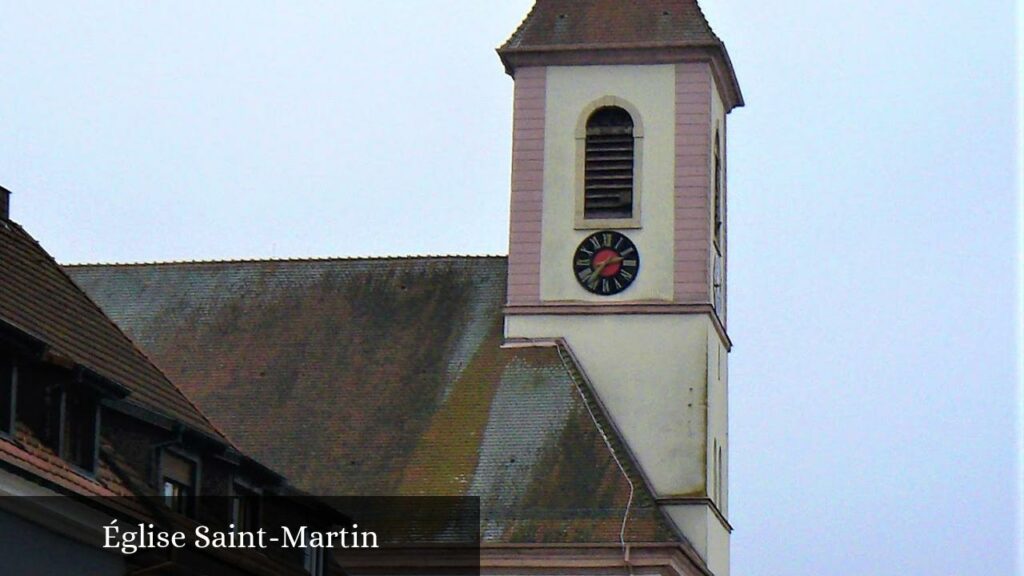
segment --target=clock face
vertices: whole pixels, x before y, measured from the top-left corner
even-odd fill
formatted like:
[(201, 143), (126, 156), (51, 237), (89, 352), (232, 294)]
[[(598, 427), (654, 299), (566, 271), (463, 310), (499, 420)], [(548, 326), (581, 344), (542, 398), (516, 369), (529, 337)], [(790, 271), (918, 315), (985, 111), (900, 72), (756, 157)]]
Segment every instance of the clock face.
[(623, 234), (613, 231), (602, 231), (593, 234), (583, 240), (575, 252), (573, 259), (573, 270), (577, 280), (583, 288), (595, 294), (607, 296), (619, 293), (628, 288), (638, 275), (639, 265), (639, 254), (633, 242)]

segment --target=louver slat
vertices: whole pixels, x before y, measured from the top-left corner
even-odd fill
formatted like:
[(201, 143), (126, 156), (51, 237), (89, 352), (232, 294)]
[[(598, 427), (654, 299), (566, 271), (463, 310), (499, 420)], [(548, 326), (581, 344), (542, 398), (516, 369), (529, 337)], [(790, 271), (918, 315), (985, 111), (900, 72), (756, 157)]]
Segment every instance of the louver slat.
[(588, 121), (585, 151), (584, 192), (584, 217), (588, 219), (631, 218), (632, 214), (634, 172), (634, 144), (632, 119), (626, 111), (616, 107), (607, 107), (597, 110)]

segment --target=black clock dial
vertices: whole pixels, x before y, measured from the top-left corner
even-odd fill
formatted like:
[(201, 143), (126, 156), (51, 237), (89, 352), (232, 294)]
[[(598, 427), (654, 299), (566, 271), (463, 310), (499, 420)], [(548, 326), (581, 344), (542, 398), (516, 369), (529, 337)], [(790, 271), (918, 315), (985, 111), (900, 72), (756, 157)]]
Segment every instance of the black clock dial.
[(619, 293), (628, 288), (637, 277), (639, 268), (639, 254), (633, 242), (623, 234), (613, 231), (600, 231), (585, 238), (574, 253), (573, 262), (574, 275), (581, 286), (592, 293), (605, 296)]

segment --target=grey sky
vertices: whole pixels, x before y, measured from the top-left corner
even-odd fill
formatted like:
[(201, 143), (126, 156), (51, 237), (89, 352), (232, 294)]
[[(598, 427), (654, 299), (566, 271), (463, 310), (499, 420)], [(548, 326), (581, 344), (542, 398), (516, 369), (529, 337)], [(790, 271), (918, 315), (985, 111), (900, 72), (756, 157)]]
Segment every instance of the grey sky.
[[(1012, 574), (1021, 528), (1015, 524), (1017, 473), (1015, 462), (1017, 263), (1015, 12), (1009, 1), (706, 2), (702, 8), (729, 49), (748, 104), (729, 118), (731, 391), (733, 574), (747, 576)], [(480, 1), (43, 3), (0, 0), (0, 183), (14, 191), (12, 213), (61, 261), (133, 261), (257, 257), (506, 252), (512, 85), (493, 52), (525, 15), (531, 0)]]

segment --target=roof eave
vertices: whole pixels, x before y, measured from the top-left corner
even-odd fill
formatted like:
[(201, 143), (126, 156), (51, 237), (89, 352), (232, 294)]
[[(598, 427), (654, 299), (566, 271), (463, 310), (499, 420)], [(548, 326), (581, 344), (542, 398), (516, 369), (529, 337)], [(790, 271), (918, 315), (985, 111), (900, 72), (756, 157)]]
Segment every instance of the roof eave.
[(723, 99), (727, 112), (745, 105), (736, 75), (724, 43), (649, 42), (645, 43), (614, 43), (575, 45), (537, 45), (514, 47), (506, 45), (496, 50), (507, 72), (514, 79), (516, 69), (523, 67), (550, 66), (622, 65), (651, 65), (701, 61), (710, 63), (717, 83), (721, 87)]

